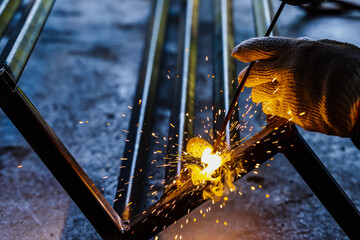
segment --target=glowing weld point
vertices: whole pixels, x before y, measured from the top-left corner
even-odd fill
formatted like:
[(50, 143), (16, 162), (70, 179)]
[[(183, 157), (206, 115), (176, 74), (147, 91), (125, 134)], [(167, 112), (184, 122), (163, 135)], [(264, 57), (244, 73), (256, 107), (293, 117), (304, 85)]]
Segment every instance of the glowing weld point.
[[(205, 140), (199, 137), (194, 137), (189, 140), (186, 149), (186, 153), (191, 157), (197, 159), (197, 164), (190, 164), (186, 166), (189, 170), (191, 175), (191, 179), (194, 185), (201, 185), (208, 181), (211, 182), (211, 186), (207, 188), (203, 191), (203, 198), (206, 199), (218, 199), (219, 202), (221, 196), (235, 190), (237, 188), (232, 184), (233, 179), (232, 175), (234, 174), (226, 163), (230, 160), (230, 155), (227, 151), (213, 153), (213, 149), (212, 145)], [(221, 172), (217, 170), (221, 168)], [(202, 211), (199, 213), (202, 214)]]
[(205, 175), (210, 175), (217, 169), (222, 165), (222, 158), (217, 154), (212, 154), (212, 149), (210, 148), (206, 148), (203, 153), (201, 159), (202, 163), (206, 164), (208, 166), (203, 169), (204, 174), (205, 173), (207, 174)]

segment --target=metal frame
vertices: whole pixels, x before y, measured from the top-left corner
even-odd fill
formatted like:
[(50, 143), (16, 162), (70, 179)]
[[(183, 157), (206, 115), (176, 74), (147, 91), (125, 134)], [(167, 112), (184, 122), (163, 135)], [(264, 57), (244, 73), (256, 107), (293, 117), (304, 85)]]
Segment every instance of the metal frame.
[(57, 180), (99, 233), (105, 239), (113, 239), (113, 236), (119, 236), (123, 227), (120, 219), (118, 215), (96, 187), (80, 166), (52, 130), (20, 88), (16, 87), (14, 91), (5, 84), (6, 81), (13, 81), (6, 70), (2, 69), (0, 75), (0, 84), (1, 93), (7, 94), (6, 100), (2, 103), (1, 108), (51, 172)]
[[(50, 11), (53, 1), (36, 0), (26, 12), (24, 19), (5, 49), (1, 56), (2, 68), (0, 74), (0, 105), (2, 109), (81, 210), (98, 232), (103, 239), (147, 239), (153, 236), (204, 202), (202, 195), (202, 189), (207, 186), (194, 186), (190, 180), (186, 181), (179, 187), (170, 186), (160, 200), (144, 211), (130, 218), (128, 222), (124, 223), (117, 213), (121, 209), (127, 205), (136, 193), (137, 182), (132, 179), (138, 166), (137, 160), (141, 158), (141, 130), (146, 131), (145, 127), (148, 117), (151, 112), (152, 98), (156, 79), (162, 40), (167, 10), (168, 0), (157, 0), (152, 27), (152, 33), (146, 58), (147, 67), (140, 83), (142, 91), (139, 96), (142, 101), (139, 108), (133, 115), (132, 123), (142, 123), (129, 135), (135, 139), (135, 144), (127, 146), (133, 149), (130, 163), (131, 173), (120, 173), (129, 182), (126, 191), (129, 195), (116, 211), (112, 208), (69, 152), (17, 85), (18, 80), (39, 34)], [(231, 154), (234, 160), (241, 159), (246, 163), (245, 168), (247, 173), (277, 153), (281, 150), (341, 227), (350, 238), (358, 239), (360, 234), (357, 228), (360, 224), (360, 216), (359, 212), (299, 134), (294, 126), (283, 119), (276, 119), (256, 135), (233, 150)], [(193, 98), (187, 92), (193, 83), (191, 79), (194, 74), (191, 62), (196, 57), (196, 49), (190, 43), (196, 39), (197, 0), (186, 1), (188, 5), (184, 28), (185, 32), (184, 49), (189, 51), (183, 57), (183, 72), (181, 96), (180, 100)], [(221, 48), (220, 61), (227, 61), (228, 57), (225, 53), (231, 45), (226, 39), (229, 20), (225, 19), (226, 0), (216, 0), (221, 8), (221, 25)], [(180, 111), (179, 131), (186, 129), (185, 118), (184, 114), (189, 103), (182, 101)], [(227, 84), (229, 79), (226, 75), (228, 65), (223, 64), (220, 83)], [(232, 93), (226, 93), (224, 99), (222, 109), (226, 108), (226, 97)], [(239, 174), (234, 181), (244, 176)], [(177, 143), (182, 144), (181, 137)]]
[[(12, 33), (5, 48), (1, 54), (0, 85), (0, 107), (6, 115), (23, 136), (47, 167), (95, 228), (103, 239), (121, 239), (121, 233), (124, 228), (119, 216), (103, 196), (53, 131), (21, 89), (17, 84), (20, 76), (44, 25), (54, 3), (54, 0), (36, 0), (26, 7), (24, 12), (19, 8), (19, 4), (13, 8), (12, 15), (18, 13), (22, 15), (20, 21), (16, 23), (15, 29), (12, 29)], [(8, 23), (11, 23), (9, 16), (7, 16)], [(0, 14), (11, 14), (4, 11)]]

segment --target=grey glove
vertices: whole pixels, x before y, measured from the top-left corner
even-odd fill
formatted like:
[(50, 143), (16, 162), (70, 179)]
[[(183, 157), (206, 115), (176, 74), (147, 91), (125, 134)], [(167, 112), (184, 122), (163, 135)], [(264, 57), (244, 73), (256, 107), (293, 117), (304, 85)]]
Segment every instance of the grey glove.
[[(254, 102), (263, 102), (263, 113), (276, 115), (291, 120), (306, 130), (320, 132), (331, 135), (336, 135), (348, 138), (357, 118), (360, 95), (360, 49), (354, 45), (328, 40), (322, 40), (316, 41), (304, 38), (296, 39), (277, 37), (255, 38), (244, 41), (234, 48), (232, 55), (239, 60), (245, 62), (257, 61), (251, 71), (244, 87), (252, 87), (252, 98)], [(245, 72), (245, 68), (239, 75), (239, 80), (241, 80)]]

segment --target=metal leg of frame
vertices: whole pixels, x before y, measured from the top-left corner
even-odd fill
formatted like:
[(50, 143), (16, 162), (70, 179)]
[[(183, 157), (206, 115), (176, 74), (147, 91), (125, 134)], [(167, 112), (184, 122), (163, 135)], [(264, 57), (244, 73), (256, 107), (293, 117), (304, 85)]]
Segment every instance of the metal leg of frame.
[(0, 104), (1, 108), (30, 145), (76, 204), (91, 223), (103, 239), (122, 239), (121, 235), (123, 229), (120, 218), (73, 157), (45, 121), (19, 87), (13, 89), (6, 83), (13, 82), (6, 70), (2, 69), (0, 74), (0, 91), (1, 95)]
[(360, 239), (360, 213), (356, 207), (339, 185), (316, 155), (295, 128), (294, 133), (290, 142), (292, 146), (288, 147), (284, 152), (284, 154), (292, 165), (300, 175), (313, 192), (350, 239)]

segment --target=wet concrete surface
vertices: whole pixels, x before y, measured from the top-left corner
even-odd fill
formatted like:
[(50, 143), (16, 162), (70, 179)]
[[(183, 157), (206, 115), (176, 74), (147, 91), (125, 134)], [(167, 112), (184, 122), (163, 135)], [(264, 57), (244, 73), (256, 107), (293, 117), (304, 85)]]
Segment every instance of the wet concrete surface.
[[(148, 0), (124, 0), (120, 2), (79, 1), (59, 0), (55, 6), (21, 79), (20, 86), (111, 204), (114, 199), (120, 163), (125, 144), (126, 134), (129, 124), (131, 111), (128, 106), (132, 104), (140, 68), (149, 17), (151, 12), (152, 2)], [(251, 173), (237, 182), (238, 190), (225, 201), (213, 204), (209, 201), (160, 234), (160, 239), (196, 239), (348, 239), (284, 157), (278, 156), (259, 168), (258, 174)], [(96, 232), (5, 116), (0, 112), (0, 239), (100, 239)], [(279, 21), (279, 31), (282, 36), (298, 37), (305, 36), (317, 39), (326, 38), (353, 43), (360, 47), (359, 14), (352, 12), (339, 16), (327, 15), (309, 16), (303, 10), (293, 7), (286, 7)], [(360, 153), (352, 144), (350, 140), (302, 131), (305, 138), (357, 206), (360, 207)], [(237, 43), (254, 36), (249, 0), (234, 1), (235, 38)], [(199, 70), (205, 80), (208, 69)], [(251, 92), (245, 89), (242, 100)], [(244, 66), (239, 63), (238, 72)], [(199, 91), (203, 96), (209, 93)]]

